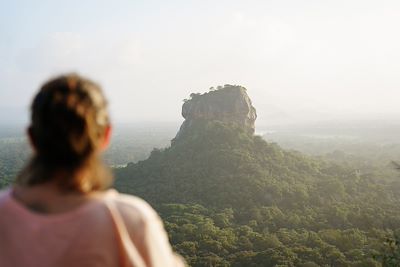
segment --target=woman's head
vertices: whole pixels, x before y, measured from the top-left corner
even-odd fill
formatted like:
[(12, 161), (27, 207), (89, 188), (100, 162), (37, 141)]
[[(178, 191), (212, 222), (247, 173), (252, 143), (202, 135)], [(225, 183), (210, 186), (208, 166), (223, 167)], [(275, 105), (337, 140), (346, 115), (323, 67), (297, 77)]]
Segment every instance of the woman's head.
[[(44, 84), (34, 98), (31, 108), (31, 124), (28, 131), (30, 139), (35, 151), (32, 161), (19, 177), (18, 182), (29, 186), (42, 183), (56, 179), (61, 188), (66, 190), (89, 191), (100, 189), (106, 187), (104, 179), (105, 174), (103, 166), (98, 160), (98, 153), (108, 141), (109, 137), (110, 125), (107, 107), (107, 102), (99, 86), (93, 82), (74, 74), (69, 74), (52, 79)], [(86, 171), (86, 175), (82, 175), (82, 170)], [(104, 171), (99, 172), (100, 168)]]

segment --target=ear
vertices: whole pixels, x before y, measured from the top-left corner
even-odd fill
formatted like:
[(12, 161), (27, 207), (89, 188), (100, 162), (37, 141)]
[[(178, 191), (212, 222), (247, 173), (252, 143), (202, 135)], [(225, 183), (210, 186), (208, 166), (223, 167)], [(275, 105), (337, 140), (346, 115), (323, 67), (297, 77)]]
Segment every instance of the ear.
[(37, 148), (36, 149), (35, 141), (34, 139), (32, 126), (29, 126), (26, 131), (27, 133), (28, 140), (31, 147), (34, 152), (36, 152)]
[(105, 130), (105, 132), (103, 138), (103, 142), (101, 146), (101, 150), (103, 150), (107, 149), (110, 143), (111, 139), (112, 130), (112, 126), (110, 125), (108, 125)]

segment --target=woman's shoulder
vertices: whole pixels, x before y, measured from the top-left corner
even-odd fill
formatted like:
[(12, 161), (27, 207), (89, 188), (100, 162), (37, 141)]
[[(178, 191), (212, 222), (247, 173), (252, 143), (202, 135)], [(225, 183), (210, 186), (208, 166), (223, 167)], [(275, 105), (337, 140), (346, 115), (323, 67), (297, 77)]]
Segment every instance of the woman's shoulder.
[(6, 189), (1, 189), (0, 192), (0, 205), (1, 205), (8, 199), (10, 195), (10, 190), (12, 189), (8, 188), (4, 188)]
[(106, 199), (112, 202), (124, 219), (128, 222), (135, 224), (141, 224), (145, 223), (150, 220), (159, 220), (159, 216), (149, 203), (139, 197), (131, 195), (120, 193), (113, 189), (107, 191), (106, 195)]
[(124, 223), (132, 241), (138, 249), (139, 253), (141, 251), (148, 262), (150, 266), (175, 266), (184, 267), (185, 265), (181, 257), (179, 257), (173, 253), (168, 237), (161, 219), (153, 208), (144, 200), (136, 196), (118, 193), (116, 190), (109, 190), (106, 195), (112, 202), (113, 206), (117, 208), (123, 219)]

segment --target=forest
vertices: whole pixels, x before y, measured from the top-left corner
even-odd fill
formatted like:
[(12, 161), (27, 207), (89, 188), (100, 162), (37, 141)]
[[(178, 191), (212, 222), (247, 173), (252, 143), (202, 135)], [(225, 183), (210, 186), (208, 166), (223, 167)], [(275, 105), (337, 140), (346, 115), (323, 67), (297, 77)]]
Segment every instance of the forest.
[(342, 164), (328, 156), (324, 159), (305, 155), (298, 152), (284, 150), (274, 143), (267, 142), (260, 137), (249, 134), (234, 125), (204, 121), (196, 126), (172, 146), (162, 150), (153, 150), (149, 158), (116, 171), (116, 187), (122, 191), (138, 195), (151, 202), (161, 214), (177, 251), (185, 256), (191, 266), (382, 266), (390, 266), (388, 258), (393, 259), (396, 249), (391, 242), (400, 228), (399, 188), (400, 183), (397, 171), (392, 166), (385, 169), (360, 169), (350, 161)]
[[(184, 256), (190, 266), (398, 266), (400, 250), (396, 239), (400, 231), (400, 173), (391, 162), (400, 151), (399, 146), (380, 146), (369, 144), (370, 154), (365, 154), (360, 145), (326, 142), (324, 152), (318, 155), (315, 149), (307, 154), (291, 149), (287, 140), (296, 140), (297, 149), (312, 147), (310, 140), (296, 139), (280, 136), (285, 149), (269, 138), (278, 140), (278, 136), (259, 136), (250, 134), (234, 124), (218, 122), (200, 121), (170, 146), (168, 142), (172, 134), (170, 126), (167, 130), (157, 130), (144, 141), (140, 142), (144, 135), (137, 132), (129, 132), (132, 140), (125, 143), (126, 150), (121, 149), (120, 140), (111, 146), (112, 154), (105, 157), (110, 165), (122, 164), (124, 154), (132, 153), (129, 159), (136, 159), (125, 167), (114, 168), (116, 188), (123, 192), (140, 196), (151, 203), (161, 216), (176, 251)], [(3, 137), (0, 141), (0, 169), (1, 187), (7, 186), (29, 156), (27, 143), (21, 138)]]

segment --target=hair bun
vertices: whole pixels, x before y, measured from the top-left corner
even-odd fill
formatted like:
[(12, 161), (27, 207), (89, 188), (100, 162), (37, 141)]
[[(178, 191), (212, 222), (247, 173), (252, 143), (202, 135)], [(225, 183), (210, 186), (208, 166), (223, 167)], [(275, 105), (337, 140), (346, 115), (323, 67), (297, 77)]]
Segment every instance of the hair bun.
[(109, 119), (107, 109), (107, 103), (98, 85), (75, 74), (61, 76), (50, 81), (44, 84), (34, 99), (32, 106), (32, 128), (34, 143), (38, 153), (46, 162), (62, 166), (80, 165), (92, 154), (93, 154), (101, 141), (101, 137), (104, 133), (105, 128), (109, 123)]

